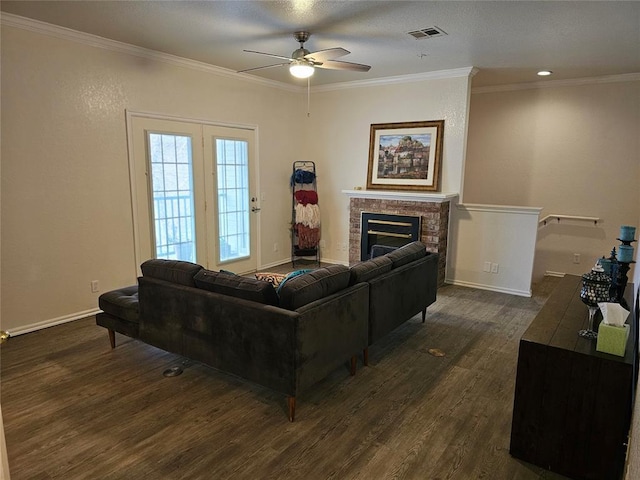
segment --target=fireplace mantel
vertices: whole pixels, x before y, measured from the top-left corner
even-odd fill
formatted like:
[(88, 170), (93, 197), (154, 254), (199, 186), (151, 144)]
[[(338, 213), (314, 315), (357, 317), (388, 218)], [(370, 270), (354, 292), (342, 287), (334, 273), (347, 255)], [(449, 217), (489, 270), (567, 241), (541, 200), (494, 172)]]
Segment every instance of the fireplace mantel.
[(394, 191), (372, 190), (342, 190), (342, 193), (352, 198), (378, 199), (383, 200), (394, 200), (420, 202), (440, 203), (445, 202), (449, 202), (458, 197), (460, 195), (456, 193), (426, 193), (416, 192)]

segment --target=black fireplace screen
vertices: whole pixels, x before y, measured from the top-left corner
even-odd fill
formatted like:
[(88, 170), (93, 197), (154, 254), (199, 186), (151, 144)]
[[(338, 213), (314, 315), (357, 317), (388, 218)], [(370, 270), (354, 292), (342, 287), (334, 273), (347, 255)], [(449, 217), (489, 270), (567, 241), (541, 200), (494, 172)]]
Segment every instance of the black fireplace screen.
[(370, 257), (371, 247), (374, 245), (380, 245), (392, 247), (399, 247), (419, 239), (420, 231), (420, 216), (411, 216), (387, 214), (362, 212), (361, 217), (361, 245), (360, 254), (361, 260), (365, 260)]

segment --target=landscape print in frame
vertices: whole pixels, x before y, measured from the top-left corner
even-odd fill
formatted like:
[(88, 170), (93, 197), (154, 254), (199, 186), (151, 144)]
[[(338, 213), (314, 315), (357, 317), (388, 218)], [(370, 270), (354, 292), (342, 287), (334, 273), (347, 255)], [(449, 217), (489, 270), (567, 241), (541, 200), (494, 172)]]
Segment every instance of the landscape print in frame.
[(390, 190), (439, 191), (439, 180), (442, 155), (444, 120), (431, 121), (371, 124), (367, 189)]

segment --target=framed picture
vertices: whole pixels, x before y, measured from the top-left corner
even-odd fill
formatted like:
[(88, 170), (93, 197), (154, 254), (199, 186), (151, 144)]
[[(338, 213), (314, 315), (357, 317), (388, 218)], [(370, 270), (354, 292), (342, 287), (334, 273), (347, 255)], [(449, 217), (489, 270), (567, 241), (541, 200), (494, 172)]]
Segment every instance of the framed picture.
[(392, 190), (439, 191), (439, 181), (442, 158), (444, 120), (379, 124), (371, 124), (367, 189)]

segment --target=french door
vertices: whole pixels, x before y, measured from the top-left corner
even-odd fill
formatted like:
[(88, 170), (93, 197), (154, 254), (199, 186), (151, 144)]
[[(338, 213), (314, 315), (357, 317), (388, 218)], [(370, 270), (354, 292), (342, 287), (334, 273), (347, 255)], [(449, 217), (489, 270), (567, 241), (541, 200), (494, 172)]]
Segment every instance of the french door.
[(134, 231), (136, 247), (136, 260), (138, 264), (149, 258), (159, 258), (183, 260), (199, 263), (210, 269), (225, 269), (240, 273), (255, 271), (257, 263), (257, 214), (259, 210), (255, 174), (254, 129), (248, 128), (210, 125), (194, 122), (170, 120), (130, 114), (129, 119), (131, 181), (134, 198)]
[(254, 163), (251, 159), (255, 158), (253, 137), (255, 131), (246, 129), (207, 125), (203, 127), (206, 204), (212, 208), (207, 208), (207, 218), (208, 238), (214, 238), (215, 242), (208, 242), (208, 257), (210, 264), (240, 273), (255, 271), (257, 264), (257, 213), (259, 212)]

